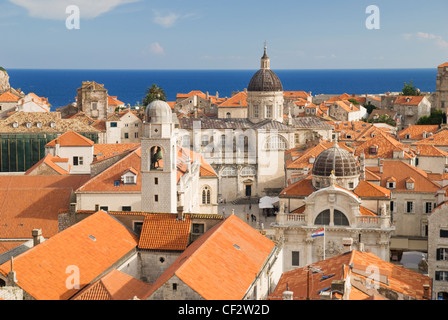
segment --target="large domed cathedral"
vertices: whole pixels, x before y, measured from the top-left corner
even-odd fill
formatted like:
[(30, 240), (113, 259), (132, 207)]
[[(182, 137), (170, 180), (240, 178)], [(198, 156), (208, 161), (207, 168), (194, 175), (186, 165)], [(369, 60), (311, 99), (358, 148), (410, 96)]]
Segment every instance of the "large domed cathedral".
[[(284, 242), (284, 271), (290, 270), (323, 260), (353, 249), (370, 251), (384, 260), (389, 261), (390, 238), (394, 230), (389, 212), (390, 190), (364, 180), (363, 157), (357, 158), (340, 144), (336, 142), (333, 146), (320, 153), (315, 160), (311, 175), (285, 188), (280, 195), (280, 211), (274, 224), (277, 240)], [(324, 236), (314, 237), (315, 230), (324, 230)]]
[(264, 50), (264, 54), (261, 59), (261, 68), (254, 75), (250, 81), (247, 90), (248, 117), (251, 122), (258, 123), (267, 119), (271, 120), (275, 120), (279, 122), (283, 122), (283, 113), (284, 95), (282, 83), (278, 77), (270, 68), (270, 60), (267, 54), (267, 48), (265, 44)]

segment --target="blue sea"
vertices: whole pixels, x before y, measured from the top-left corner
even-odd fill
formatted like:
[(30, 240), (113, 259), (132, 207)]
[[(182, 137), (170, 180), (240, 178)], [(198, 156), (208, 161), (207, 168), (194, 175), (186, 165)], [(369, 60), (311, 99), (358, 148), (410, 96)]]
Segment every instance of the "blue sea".
[[(233, 91), (241, 91), (247, 88), (249, 81), (257, 70), (54, 70), (32, 69), (8, 69), (11, 87), (22, 89), (26, 93), (33, 92), (40, 96), (48, 98), (54, 109), (68, 104), (75, 101), (76, 91), (81, 85), (82, 81), (94, 81), (104, 84), (109, 94), (132, 106), (136, 105), (144, 96), (147, 88), (154, 83), (164, 89), (169, 101), (175, 101), (177, 93), (187, 93), (193, 90), (200, 90), (214, 95), (218, 91), (220, 97), (230, 97)], [(397, 69), (333, 70), (274, 70), (282, 82), (285, 91), (311, 91), (313, 95), (322, 94), (376, 94), (401, 91), (405, 82), (413, 81), (413, 84), (423, 92), (435, 92), (437, 69)]]

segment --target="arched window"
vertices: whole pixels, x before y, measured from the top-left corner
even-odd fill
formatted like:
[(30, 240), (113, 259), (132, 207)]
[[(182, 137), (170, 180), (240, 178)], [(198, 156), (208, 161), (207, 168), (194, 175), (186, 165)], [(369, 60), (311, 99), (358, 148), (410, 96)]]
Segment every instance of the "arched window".
[[(315, 221), (315, 225), (329, 225), (330, 223), (330, 210), (328, 209), (323, 211), (316, 217)], [(347, 218), (342, 212), (338, 210), (334, 210), (334, 225), (337, 226), (348, 226), (349, 222)]]
[(323, 211), (316, 217), (315, 221), (315, 225), (329, 225), (330, 221), (330, 210), (326, 209), (328, 210)]
[(162, 148), (158, 146), (155, 146), (151, 148), (150, 153), (150, 170), (163, 170), (163, 152)]
[(237, 176), (237, 170), (233, 167), (225, 167), (222, 172), (222, 176), (226, 177), (231, 176)]
[(231, 113), (229, 112), (226, 113), (226, 118), (229, 119), (231, 118)]
[(207, 186), (205, 186), (202, 190), (202, 204), (206, 205), (211, 203), (211, 191), (209, 187)]
[(282, 137), (277, 135), (275, 136), (269, 137), (266, 141), (264, 148), (266, 150), (286, 150), (287, 148), (287, 143), (285, 139)]
[(252, 176), (256, 175), (256, 169), (253, 167), (251, 167), (247, 166), (249, 167), (244, 167), (241, 172), (241, 175), (244, 176)]
[(343, 226), (348, 226), (349, 224), (349, 222), (347, 218), (343, 213), (338, 210), (334, 210), (334, 225)]

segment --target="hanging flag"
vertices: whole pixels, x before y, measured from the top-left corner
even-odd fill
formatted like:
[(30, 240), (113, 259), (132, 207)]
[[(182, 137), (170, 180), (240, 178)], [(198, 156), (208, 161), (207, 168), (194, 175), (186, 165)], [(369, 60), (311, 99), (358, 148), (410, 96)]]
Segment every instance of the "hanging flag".
[(311, 236), (314, 237), (324, 236), (324, 228), (320, 229), (319, 229), (313, 232)]

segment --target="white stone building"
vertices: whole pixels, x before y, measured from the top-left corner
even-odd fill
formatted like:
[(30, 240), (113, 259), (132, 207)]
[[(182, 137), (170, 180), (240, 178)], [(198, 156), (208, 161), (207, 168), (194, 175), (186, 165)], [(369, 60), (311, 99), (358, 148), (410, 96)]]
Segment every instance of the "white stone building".
[[(280, 194), (280, 211), (273, 226), (276, 233), (276, 239), (284, 242), (284, 271), (311, 264), (344, 252), (344, 245), (359, 249), (367, 249), (388, 262), (389, 258), (389, 244), (394, 228), (391, 224), (391, 218), (387, 205), (390, 199), (390, 192), (386, 189), (360, 179), (361, 170), (353, 155), (336, 144), (319, 154), (314, 163), (312, 175), (285, 188)], [(313, 237), (313, 231), (325, 228), (325, 236), (317, 238)]]

